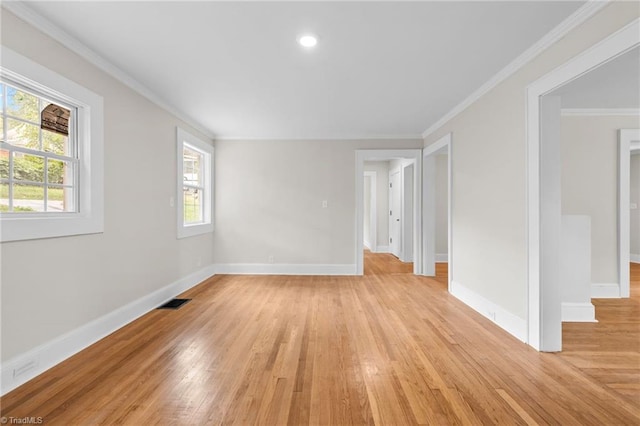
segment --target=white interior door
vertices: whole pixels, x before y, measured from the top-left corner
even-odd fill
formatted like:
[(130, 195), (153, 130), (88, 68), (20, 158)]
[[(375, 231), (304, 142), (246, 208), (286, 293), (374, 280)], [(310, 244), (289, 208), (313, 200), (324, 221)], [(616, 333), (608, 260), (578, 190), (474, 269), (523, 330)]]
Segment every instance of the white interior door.
[(400, 259), (402, 243), (402, 215), (401, 200), (402, 196), (401, 179), (400, 170), (390, 173), (389, 198), (390, 216), (389, 229), (389, 242), (390, 252)]

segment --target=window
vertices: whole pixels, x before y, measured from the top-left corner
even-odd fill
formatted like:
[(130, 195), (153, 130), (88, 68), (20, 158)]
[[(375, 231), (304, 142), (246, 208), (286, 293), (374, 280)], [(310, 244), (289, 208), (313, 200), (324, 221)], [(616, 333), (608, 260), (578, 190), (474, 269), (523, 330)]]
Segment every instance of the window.
[(178, 202), (178, 238), (182, 238), (214, 231), (213, 230), (213, 151), (212, 146), (181, 129), (177, 127), (177, 137), (178, 179), (177, 186), (178, 192), (177, 196)]
[(0, 125), (0, 213), (77, 212), (77, 171), (78, 162), (75, 126), (76, 108), (57, 100), (49, 99), (3, 77), (0, 81), (0, 111), (2, 118)]
[(0, 71), (0, 233), (2, 242), (103, 232), (102, 161), (102, 98), (86, 89), (2, 46), (2, 64)]

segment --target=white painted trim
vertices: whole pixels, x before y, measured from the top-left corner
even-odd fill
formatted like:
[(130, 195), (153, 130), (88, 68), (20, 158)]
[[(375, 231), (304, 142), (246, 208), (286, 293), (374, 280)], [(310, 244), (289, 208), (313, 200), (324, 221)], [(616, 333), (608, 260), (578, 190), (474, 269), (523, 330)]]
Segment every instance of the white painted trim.
[(542, 315), (544, 302), (541, 287), (541, 273), (545, 271), (541, 261), (541, 238), (543, 225), (541, 225), (541, 202), (551, 194), (546, 191), (541, 191), (541, 176), (545, 175), (547, 166), (546, 161), (541, 161), (540, 150), (540, 97), (582, 75), (592, 69), (622, 54), (640, 44), (640, 30), (639, 20), (637, 19), (626, 26), (551, 72), (532, 83), (527, 89), (526, 97), (527, 165), (527, 180), (528, 264), (528, 344), (539, 350), (545, 350), (541, 337), (541, 327), (546, 318)]
[(272, 135), (263, 137), (251, 136), (226, 136), (222, 135), (214, 137), (216, 141), (297, 141), (315, 141), (319, 142), (326, 141), (342, 141), (346, 140), (359, 141), (384, 140), (391, 141), (396, 141), (400, 140), (407, 141), (421, 141), (423, 137), (419, 134), (411, 134), (367, 135), (347, 134), (337, 135), (318, 136), (310, 136), (306, 135), (292, 136), (287, 135), (277, 136)]
[(640, 254), (630, 254), (630, 262), (633, 263), (640, 263)]
[(438, 260), (435, 245), (436, 212), (435, 203), (436, 192), (435, 177), (435, 157), (445, 152), (447, 153), (447, 183), (448, 203), (447, 207), (448, 223), (448, 247), (447, 260), (449, 264), (448, 269), (448, 287), (450, 292), (454, 277), (453, 262), (453, 201), (452, 197), (453, 185), (453, 146), (452, 133), (448, 133), (432, 144), (423, 149), (423, 220), (424, 224), (423, 247), (423, 267), (424, 275), (435, 276), (435, 264)]
[(620, 290), (620, 297), (625, 298), (630, 297), (630, 273), (629, 269), (630, 257), (630, 205), (631, 169), (630, 156), (640, 138), (640, 129), (620, 129), (618, 133), (619, 145), (618, 178), (618, 241), (619, 245), (618, 250), (618, 259), (619, 261), (618, 270)]
[(14, 241), (87, 234), (102, 233), (104, 229), (104, 108), (103, 97), (2, 45), (0, 51), (1, 62), (0, 73), (10, 79), (21, 83), (73, 105), (77, 108), (78, 152), (78, 185), (73, 189), (79, 192), (79, 208), (77, 213), (28, 213), (29, 217), (15, 213), (0, 215), (2, 225), (0, 241)]
[(364, 244), (369, 250), (374, 251), (373, 248), (377, 247), (377, 235), (378, 231), (377, 226), (377, 171), (365, 171), (364, 176), (370, 178), (370, 213), (369, 217), (370, 227), (370, 232), (369, 239), (364, 239)]
[(608, 4), (609, 0), (589, 0), (588, 2), (562, 22), (532, 46), (520, 55), (469, 96), (451, 110), (422, 133), (422, 137), (426, 138), (498, 85), (514, 74), (545, 50), (562, 38), (572, 30), (584, 22)]
[(414, 274), (422, 274), (422, 256), (421, 252), (422, 246), (422, 224), (421, 215), (422, 197), (421, 178), (422, 174), (421, 165), (421, 149), (401, 149), (393, 150), (359, 149), (355, 151), (355, 199), (356, 203), (355, 218), (355, 247), (354, 247), (356, 263), (356, 275), (362, 275), (364, 270), (363, 247), (363, 204), (364, 161), (387, 161), (391, 159), (415, 159), (414, 178), (414, 255), (416, 260), (413, 264)]
[(597, 322), (595, 315), (595, 306), (591, 303), (580, 303), (562, 302), (562, 322)]
[(356, 275), (356, 265), (352, 264), (215, 264), (215, 270), (217, 274), (248, 275), (315, 275), (319, 276), (334, 275)]
[(390, 253), (390, 249), (388, 245), (378, 245), (375, 250), (374, 252), (379, 253)]
[(479, 313), (492, 321), (497, 325), (521, 341), (526, 342), (527, 332), (527, 326), (525, 320), (513, 314), (496, 304), (488, 300), (457, 282), (452, 281), (450, 291), (452, 295)]
[[(80, 327), (2, 363), (1, 370), (1, 394), (3, 395), (23, 384), (103, 338), (128, 324), (174, 297), (199, 284), (213, 275), (215, 271), (213, 265), (201, 269), (145, 296), (113, 311)], [(21, 374), (14, 378), (14, 370), (22, 370)]]
[(630, 116), (640, 116), (640, 109), (636, 108), (564, 108), (560, 111), (562, 116)]
[(21, 1), (4, 1), (1, 6), (33, 26), (92, 64), (160, 107), (186, 123), (204, 135), (212, 139), (216, 136), (210, 131), (190, 117), (184, 114), (169, 102), (115, 65), (88, 47), (78, 39), (72, 36), (43, 16)]
[[(214, 147), (210, 144), (193, 135), (179, 127), (176, 127), (176, 157), (177, 165), (176, 184), (177, 238), (179, 239), (214, 232), (214, 227)], [(203, 184), (204, 188), (202, 197), (205, 201), (203, 204), (203, 223), (191, 224), (186, 225), (184, 222), (184, 198), (183, 151), (185, 144), (195, 151), (199, 151), (202, 155), (204, 160), (203, 171)]]
[(446, 253), (442, 254), (435, 254), (435, 262), (438, 263), (448, 263), (448, 254)]
[(618, 283), (591, 283), (591, 298), (620, 298), (620, 289)]

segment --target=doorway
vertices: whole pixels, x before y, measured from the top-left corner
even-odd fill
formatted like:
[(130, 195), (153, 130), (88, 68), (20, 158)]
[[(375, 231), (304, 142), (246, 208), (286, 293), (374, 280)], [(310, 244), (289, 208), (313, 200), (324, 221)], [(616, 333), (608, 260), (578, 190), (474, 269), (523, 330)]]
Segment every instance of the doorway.
[(527, 149), (528, 245), (528, 343), (538, 350), (552, 352), (562, 350), (562, 338), (560, 283), (560, 257), (561, 213), (560, 180), (561, 169), (559, 139), (560, 117), (560, 101), (558, 96), (546, 96), (555, 90), (640, 45), (640, 19), (635, 21), (575, 58), (531, 84), (527, 90)]
[[(365, 162), (375, 162), (398, 161), (411, 164), (411, 168), (407, 171), (407, 178), (411, 186), (410, 192), (411, 196), (406, 197), (409, 202), (408, 209), (412, 211), (409, 216), (410, 225), (403, 228), (410, 232), (411, 246), (411, 255), (413, 259), (413, 274), (422, 274), (422, 223), (421, 219), (422, 193), (422, 185), (421, 181), (422, 171), (421, 165), (422, 149), (376, 150), (363, 149), (356, 151), (356, 186), (356, 194), (355, 241), (356, 275), (363, 275), (364, 269), (364, 168)], [(402, 231), (402, 217), (399, 225)]]
[(452, 203), (451, 193), (452, 189), (452, 134), (449, 133), (423, 150), (423, 208), (424, 222), (423, 253), (424, 261), (423, 265), (424, 275), (431, 276), (436, 276), (436, 262), (448, 262), (448, 287), (450, 292), (453, 279)]

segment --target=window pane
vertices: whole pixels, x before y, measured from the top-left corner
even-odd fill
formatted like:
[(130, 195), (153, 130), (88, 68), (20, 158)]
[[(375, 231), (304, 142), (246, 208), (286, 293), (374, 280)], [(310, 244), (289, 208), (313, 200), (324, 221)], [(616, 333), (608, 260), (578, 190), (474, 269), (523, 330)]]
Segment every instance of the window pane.
[(201, 198), (201, 191), (197, 189), (189, 188), (184, 188), (184, 224), (194, 223), (198, 223), (203, 221), (202, 217)]
[(185, 146), (183, 149), (183, 166), (184, 182), (190, 184), (201, 186), (201, 182), (202, 176), (201, 177), (202, 154)]
[(64, 155), (69, 156), (68, 141), (68, 137), (58, 133), (52, 132), (48, 130), (42, 129), (42, 136), (43, 150), (48, 152), (52, 152), (60, 155)]
[(0, 150), (0, 178), (3, 179), (8, 179), (9, 177), (9, 152), (5, 150)]
[(39, 102), (37, 97), (21, 91), (7, 85), (7, 114), (37, 123), (40, 123), (39, 111), (40, 113)]
[(73, 188), (69, 187), (48, 187), (47, 194), (47, 212), (71, 212), (75, 211), (74, 205)]
[(52, 159), (48, 159), (47, 169), (48, 177), (48, 183), (57, 184), (65, 184), (69, 185), (73, 184), (73, 167), (72, 163), (65, 161)]
[(44, 183), (44, 157), (14, 152), (13, 163), (13, 178), (17, 180), (24, 180)]
[(39, 135), (39, 126), (12, 119), (7, 120), (8, 125), (7, 134), (7, 142), (13, 145), (27, 147), (27, 148), (40, 150)]
[(29, 185), (13, 184), (13, 212), (44, 212), (44, 186)]
[(9, 208), (8, 195), (8, 184), (0, 184), (0, 212), (7, 212)]
[(4, 85), (2, 84), (0, 84), (0, 113), (2, 113), (4, 106)]

